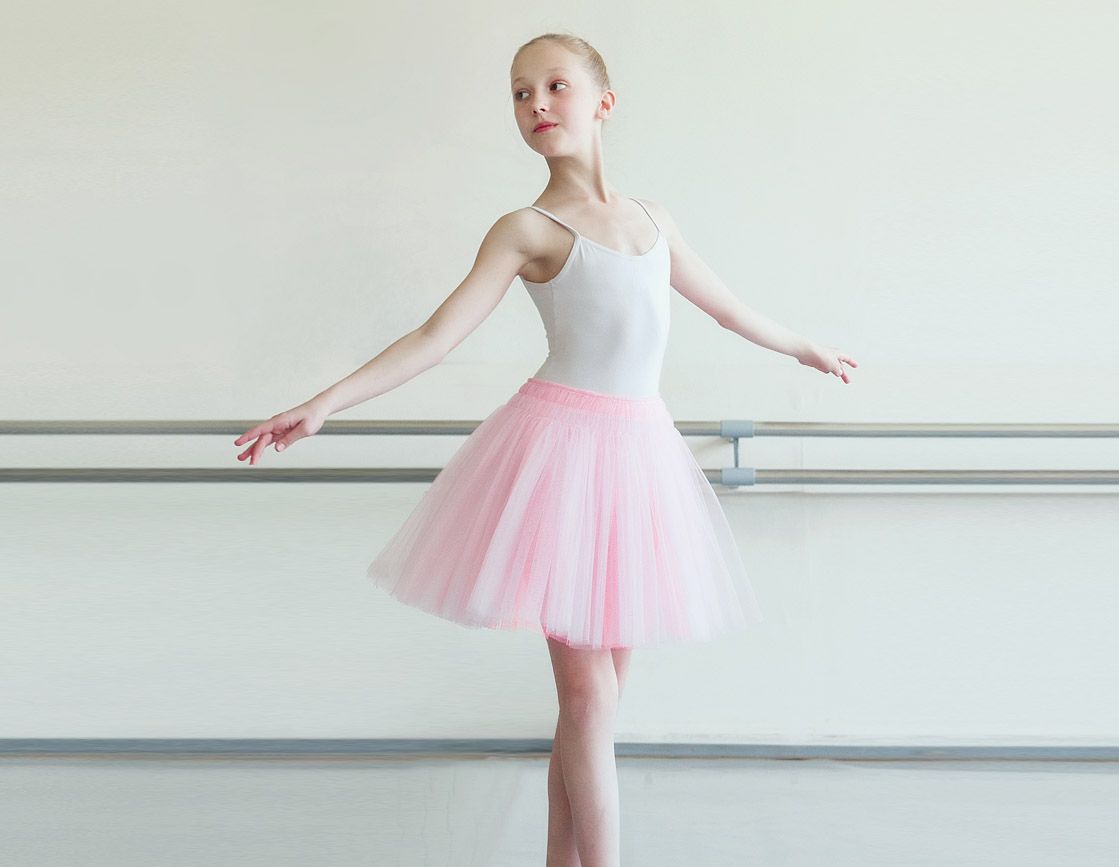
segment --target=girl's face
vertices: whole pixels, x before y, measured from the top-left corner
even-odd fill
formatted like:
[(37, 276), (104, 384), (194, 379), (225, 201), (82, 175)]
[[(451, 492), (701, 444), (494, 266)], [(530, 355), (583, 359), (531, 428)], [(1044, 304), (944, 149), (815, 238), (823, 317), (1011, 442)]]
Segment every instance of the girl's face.
[(599, 91), (583, 66), (579, 57), (559, 46), (544, 43), (531, 46), (523, 51), (516, 61), (511, 72), (511, 90), (516, 121), (523, 138), (536, 151), (546, 156), (560, 155), (580, 149), (581, 144), (590, 141), (595, 125), (609, 115), (609, 106), (602, 103), (612, 101), (612, 91)]

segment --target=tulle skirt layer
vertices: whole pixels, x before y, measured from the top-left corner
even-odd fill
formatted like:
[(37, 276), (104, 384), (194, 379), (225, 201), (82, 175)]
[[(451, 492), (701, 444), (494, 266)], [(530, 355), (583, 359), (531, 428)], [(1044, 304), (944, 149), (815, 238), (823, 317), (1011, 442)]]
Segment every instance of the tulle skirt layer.
[(595, 392), (530, 377), (508, 401), (496, 409), (469, 435), (367, 570), (368, 577), (406, 604), (467, 626), (536, 631), (575, 647), (598, 648), (649, 646), (674, 641), (704, 640), (763, 619), (734, 538), (714, 491), (674, 423), (661, 396), (629, 397)]

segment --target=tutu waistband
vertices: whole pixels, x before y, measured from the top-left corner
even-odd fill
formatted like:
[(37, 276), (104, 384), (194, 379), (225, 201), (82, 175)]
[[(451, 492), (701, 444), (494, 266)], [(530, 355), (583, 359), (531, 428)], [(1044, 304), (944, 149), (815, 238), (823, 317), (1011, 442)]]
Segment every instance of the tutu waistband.
[(588, 390), (534, 377), (530, 377), (518, 390), (517, 394), (521, 400), (535, 401), (540, 408), (551, 406), (556, 413), (568, 412), (608, 418), (635, 419), (661, 419), (668, 413), (667, 407), (661, 395), (635, 396), (618, 395)]

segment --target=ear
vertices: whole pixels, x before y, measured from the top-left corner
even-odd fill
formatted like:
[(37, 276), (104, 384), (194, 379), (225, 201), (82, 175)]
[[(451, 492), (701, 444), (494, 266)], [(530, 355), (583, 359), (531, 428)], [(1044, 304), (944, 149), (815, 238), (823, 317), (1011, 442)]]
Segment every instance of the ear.
[(596, 115), (605, 119), (609, 117), (616, 103), (616, 95), (612, 90), (608, 89), (603, 92), (598, 109), (599, 114)]

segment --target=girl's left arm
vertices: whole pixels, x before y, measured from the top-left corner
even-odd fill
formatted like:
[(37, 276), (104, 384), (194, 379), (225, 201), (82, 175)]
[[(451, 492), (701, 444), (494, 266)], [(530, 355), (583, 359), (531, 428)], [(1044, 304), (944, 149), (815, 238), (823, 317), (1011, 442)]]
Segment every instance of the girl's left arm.
[(858, 367), (854, 359), (837, 349), (819, 344), (783, 326), (748, 306), (735, 295), (684, 239), (667, 209), (658, 203), (642, 199), (656, 216), (669, 243), (671, 258), (670, 284), (680, 294), (710, 316), (721, 326), (764, 348), (794, 357), (801, 363), (826, 373), (833, 373), (845, 382), (849, 381), (843, 363)]

